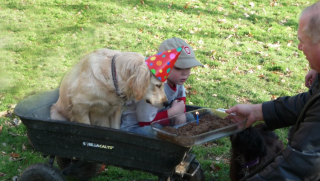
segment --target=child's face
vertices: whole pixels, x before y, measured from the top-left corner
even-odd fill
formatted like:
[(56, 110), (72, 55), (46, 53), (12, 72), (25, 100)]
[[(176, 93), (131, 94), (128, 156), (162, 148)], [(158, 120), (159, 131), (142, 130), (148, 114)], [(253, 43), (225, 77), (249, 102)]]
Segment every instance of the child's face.
[(181, 69), (174, 66), (169, 75), (167, 81), (168, 84), (172, 86), (174, 84), (183, 85), (184, 83), (188, 78), (190, 76), (191, 68)]

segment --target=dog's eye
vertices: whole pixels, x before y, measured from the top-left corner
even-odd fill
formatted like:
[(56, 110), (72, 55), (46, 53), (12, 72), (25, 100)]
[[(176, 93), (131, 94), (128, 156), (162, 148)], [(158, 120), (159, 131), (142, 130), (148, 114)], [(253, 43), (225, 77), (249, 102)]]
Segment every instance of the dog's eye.
[(162, 85), (160, 84), (161, 85), (155, 85), (159, 88), (161, 88)]

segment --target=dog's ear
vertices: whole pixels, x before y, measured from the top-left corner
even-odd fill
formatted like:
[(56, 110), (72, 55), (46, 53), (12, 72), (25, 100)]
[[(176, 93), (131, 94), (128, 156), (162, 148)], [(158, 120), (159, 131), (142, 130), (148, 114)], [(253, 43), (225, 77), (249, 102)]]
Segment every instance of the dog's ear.
[(136, 100), (141, 100), (147, 93), (148, 88), (151, 81), (151, 72), (145, 63), (143, 63), (137, 67), (137, 69), (132, 76), (132, 78), (130, 78), (129, 85), (132, 85), (129, 87), (132, 87), (134, 98)]
[(120, 89), (124, 91), (126, 94), (129, 100), (130, 99), (140, 100), (146, 95), (151, 79), (151, 72), (145, 62), (145, 57), (138, 53), (130, 52), (125, 52), (127, 53), (122, 53), (118, 55), (116, 63), (117, 62), (119, 62), (118, 66), (121, 66), (121, 70), (119, 73), (123, 79), (123, 84), (122, 84)]

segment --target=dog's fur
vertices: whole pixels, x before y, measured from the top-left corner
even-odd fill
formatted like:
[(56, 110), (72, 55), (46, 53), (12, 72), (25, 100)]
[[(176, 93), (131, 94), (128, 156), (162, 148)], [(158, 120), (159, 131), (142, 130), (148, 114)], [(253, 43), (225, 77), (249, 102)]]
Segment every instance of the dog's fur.
[[(164, 90), (163, 83), (156, 78), (150, 71), (145, 62), (145, 57), (140, 54), (132, 52), (122, 52), (106, 49), (100, 49), (88, 54), (77, 63), (64, 77), (60, 85), (59, 95), (59, 99), (51, 108), (51, 119), (68, 121), (101, 126), (119, 129), (121, 121), (121, 107), (127, 100), (143, 100), (156, 107), (160, 108), (168, 102)], [(116, 78), (118, 83), (119, 91), (125, 97), (119, 97), (116, 92), (112, 76), (111, 63), (115, 55)]]
[[(284, 148), (284, 144), (279, 138), (272, 130), (268, 130), (267, 126), (263, 123), (262, 123), (254, 126), (255, 127), (250, 127), (240, 132), (230, 136), (231, 146), (232, 146), (231, 150), (230, 171), (230, 177), (231, 181), (238, 181), (253, 170), (271, 158)], [(259, 157), (259, 164), (253, 165), (247, 169), (242, 166), (257, 159)]]

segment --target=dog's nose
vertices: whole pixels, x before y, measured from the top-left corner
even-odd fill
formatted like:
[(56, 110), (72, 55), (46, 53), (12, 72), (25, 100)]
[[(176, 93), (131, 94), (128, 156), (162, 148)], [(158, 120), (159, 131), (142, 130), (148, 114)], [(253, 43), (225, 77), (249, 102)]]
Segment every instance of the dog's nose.
[(171, 104), (167, 101), (165, 101), (164, 103), (163, 101), (163, 106), (166, 107), (167, 107)]

